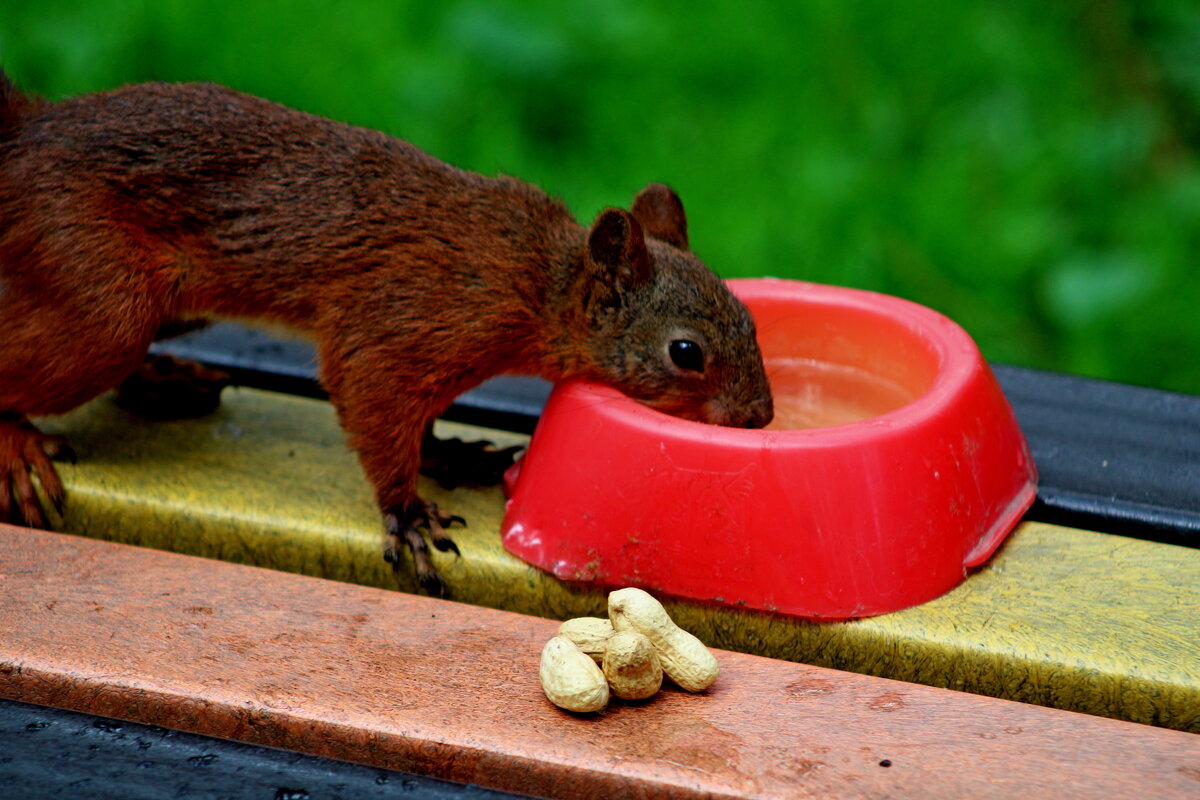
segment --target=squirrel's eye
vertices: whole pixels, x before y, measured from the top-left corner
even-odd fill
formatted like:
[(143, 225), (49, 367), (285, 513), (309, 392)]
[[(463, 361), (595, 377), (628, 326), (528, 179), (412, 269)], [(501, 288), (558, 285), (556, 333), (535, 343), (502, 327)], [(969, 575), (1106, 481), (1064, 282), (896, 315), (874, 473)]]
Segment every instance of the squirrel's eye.
[(703, 372), (704, 366), (704, 357), (701, 347), (693, 341), (682, 339), (678, 339), (670, 342), (668, 350), (671, 359), (677, 367), (686, 370), (698, 372)]

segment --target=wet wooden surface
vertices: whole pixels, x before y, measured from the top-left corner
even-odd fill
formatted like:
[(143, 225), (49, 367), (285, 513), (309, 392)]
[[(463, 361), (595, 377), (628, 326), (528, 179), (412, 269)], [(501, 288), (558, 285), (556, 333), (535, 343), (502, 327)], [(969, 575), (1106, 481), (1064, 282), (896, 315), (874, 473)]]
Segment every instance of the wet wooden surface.
[(0, 696), (552, 797), (1095, 797), (1184, 797), (1200, 795), (1200, 736), (731, 652), (717, 652), (723, 675), (704, 695), (665, 691), (647, 703), (614, 705), (601, 715), (573, 716), (546, 702), (536, 677), (540, 649), (557, 625), (552, 621), (394, 592), (64, 535), (0, 526)]
[[(817, 624), (783, 616), (682, 601), (668, 604), (675, 618), (711, 645), (738, 651), (1200, 732), (1200, 550), (1027, 522), (1018, 528), (995, 556), (953, 592), (919, 607), (869, 619)], [(139, 419), (102, 397), (65, 416), (44, 422), (45, 430), (67, 435), (79, 455), (79, 465), (61, 465), (70, 498), (61, 529), (78, 534), (385, 588), (397, 588), (397, 577), (380, 557), (380, 521), (367, 484), (328, 403), (246, 389), (225, 391), (220, 409), (203, 419), (164, 423)], [(431, 554), (458, 601), (558, 619), (604, 612), (604, 593), (596, 587), (561, 582), (505, 552), (498, 533), (505, 502), (498, 488), (445, 491), (423, 478), (421, 494), (470, 522), (451, 531), (463, 555)], [(443, 434), (508, 443), (523, 440), (512, 434), (441, 423)], [(402, 590), (417, 591), (406, 563), (398, 574)]]

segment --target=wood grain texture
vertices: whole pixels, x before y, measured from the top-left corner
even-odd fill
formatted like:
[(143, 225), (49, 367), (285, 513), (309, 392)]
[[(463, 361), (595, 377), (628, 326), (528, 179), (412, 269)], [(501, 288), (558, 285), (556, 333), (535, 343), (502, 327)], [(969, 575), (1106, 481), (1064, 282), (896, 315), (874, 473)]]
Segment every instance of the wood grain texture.
[(63, 535), (0, 527), (0, 696), (552, 797), (1057, 797), (1195, 796), (1200, 789), (1200, 736), (723, 651), (719, 683), (701, 695), (667, 690), (648, 703), (615, 704), (602, 714), (575, 716), (552, 707), (541, 693), (536, 671), (541, 646), (557, 627), (552, 621), (398, 593)]
[[(1200, 719), (1200, 551), (1027, 522), (1017, 529), (996, 556), (951, 593), (919, 607), (879, 617), (842, 623), (816, 623), (733, 608), (689, 603), (669, 603), (672, 615), (712, 646), (1199, 732)], [(69, 436), (80, 456), (79, 465), (62, 467), (70, 496), (64, 530), (91, 536), (373, 586), (417, 591), (407, 564), (395, 576), (380, 557), (379, 521), (368, 488), (327, 403), (248, 390), (227, 391), (221, 409), (206, 419), (168, 423), (146, 422), (118, 409), (105, 397), (42, 427)], [(420, 493), (468, 519), (469, 527), (452, 529), (463, 558), (434, 552), (435, 563), (452, 588), (456, 601), (559, 619), (605, 613), (604, 593), (596, 587), (559, 582), (506, 553), (497, 536), (504, 503), (499, 489), (443, 491), (424, 481)], [(522, 440), (510, 434), (443, 424), (442, 433), (509, 443)]]

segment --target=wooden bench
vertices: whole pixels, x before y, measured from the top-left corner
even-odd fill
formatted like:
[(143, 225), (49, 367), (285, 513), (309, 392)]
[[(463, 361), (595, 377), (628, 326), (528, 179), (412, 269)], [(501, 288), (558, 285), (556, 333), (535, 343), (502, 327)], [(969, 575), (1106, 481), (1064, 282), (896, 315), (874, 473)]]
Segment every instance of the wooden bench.
[(1200, 792), (1200, 736), (720, 650), (721, 678), (703, 695), (668, 689), (646, 703), (613, 704), (602, 714), (576, 716), (557, 709), (543, 697), (536, 673), (541, 646), (557, 627), (553, 621), (400, 593), (65, 535), (0, 526), (0, 696), (549, 797), (1004, 797), (1184, 797)]
[[(1200, 554), (1199, 550), (1025, 522), (996, 556), (954, 592), (921, 607), (870, 619), (816, 624), (779, 616), (689, 603), (671, 603), (672, 615), (711, 645), (731, 650), (1192, 731), (1200, 731)], [(368, 489), (327, 403), (246, 389), (227, 392), (222, 408), (206, 420), (170, 423), (147, 422), (119, 410), (105, 397), (44, 427), (68, 435), (80, 456), (79, 466), (62, 468), (70, 496), (64, 530), (96, 537), (382, 588), (397, 588), (397, 578), (379, 556), (379, 523)], [(453, 530), (463, 558), (434, 553), (457, 601), (555, 619), (604, 612), (604, 591), (559, 582), (513, 558), (502, 547), (497, 534), (504, 502), (499, 489), (444, 492), (427, 483), (422, 492), (469, 520), (469, 528)], [(522, 440), (519, 436), (446, 424), (445, 431), (468, 438), (488, 437), (506, 443)], [(408, 568), (400, 570), (399, 589), (417, 591)]]

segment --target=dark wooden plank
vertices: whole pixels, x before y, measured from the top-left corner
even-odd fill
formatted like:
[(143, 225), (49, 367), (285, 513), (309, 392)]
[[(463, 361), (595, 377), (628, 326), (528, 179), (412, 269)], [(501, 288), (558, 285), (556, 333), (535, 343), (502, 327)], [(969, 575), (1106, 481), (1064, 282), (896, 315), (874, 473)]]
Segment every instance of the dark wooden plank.
[(405, 800), (518, 800), (529, 797), (357, 764), (42, 706), (0, 699), (0, 797), (9, 799), (70, 797), (91, 800), (333, 800), (385, 800), (402, 794)]

